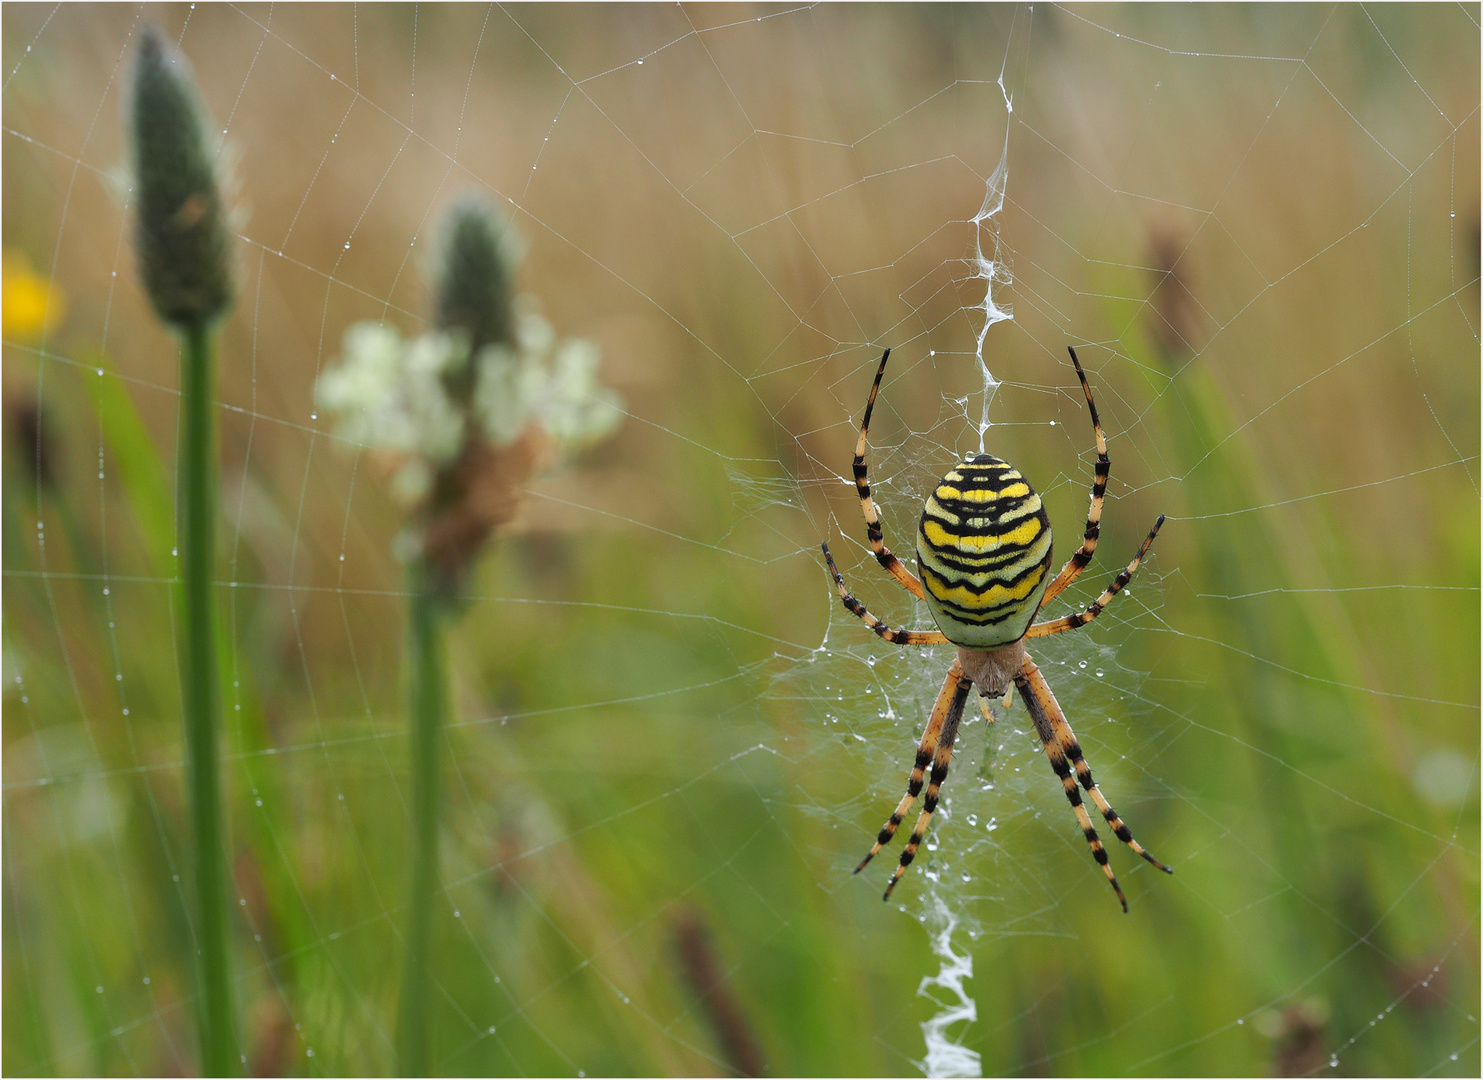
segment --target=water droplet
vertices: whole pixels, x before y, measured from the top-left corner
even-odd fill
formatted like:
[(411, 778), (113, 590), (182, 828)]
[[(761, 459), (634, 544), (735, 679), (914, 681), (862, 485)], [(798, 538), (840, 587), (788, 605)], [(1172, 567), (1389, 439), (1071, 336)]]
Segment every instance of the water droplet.
[(1078, 667), (1082, 669), (1088, 668), (1087, 662), (1083, 660), (1078, 662)]

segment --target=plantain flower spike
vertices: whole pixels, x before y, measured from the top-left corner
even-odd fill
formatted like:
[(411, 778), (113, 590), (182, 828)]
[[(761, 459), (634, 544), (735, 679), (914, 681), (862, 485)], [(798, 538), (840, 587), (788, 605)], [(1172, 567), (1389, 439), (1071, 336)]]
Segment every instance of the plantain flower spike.
[(490, 345), (509, 345), (513, 343), (512, 302), (510, 270), (518, 260), (512, 235), (499, 225), (492, 210), (479, 197), (467, 196), (452, 208), (447, 218), (442, 265), (437, 286), (437, 324), (444, 330), (460, 330), (466, 335), (471, 357)]
[(436, 280), (436, 328), (407, 341), (393, 327), (361, 322), (346, 330), (340, 363), (322, 373), (315, 388), (318, 404), (339, 416), (338, 434), (348, 442), (370, 450), (390, 474), (392, 494), (412, 513), (412, 526), (398, 545), (404, 557), (427, 565), (436, 589), (455, 593), (489, 535), (514, 520), (531, 476), (549, 466), (555, 451), (580, 449), (610, 435), (623, 417), (619, 397), (597, 381), (597, 346), (579, 339), (560, 341), (531, 296), (513, 294), (512, 281), (520, 250), (513, 232), (484, 201), (472, 196), (456, 204), (447, 216)]
[(233, 293), (229, 235), (213, 162), (214, 154), (194, 79), (185, 58), (152, 27), (145, 29), (133, 75), (132, 99), (133, 169), (138, 206), (137, 245), (141, 277), (159, 318), (176, 329), (208, 325), (225, 313)]

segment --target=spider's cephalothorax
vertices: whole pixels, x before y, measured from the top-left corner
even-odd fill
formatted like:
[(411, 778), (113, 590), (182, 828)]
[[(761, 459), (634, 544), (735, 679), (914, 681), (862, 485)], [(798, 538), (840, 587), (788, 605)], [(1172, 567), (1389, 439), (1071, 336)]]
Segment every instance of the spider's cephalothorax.
[(936, 623), (953, 644), (974, 649), (999, 649), (1023, 638), (1047, 588), (1052, 555), (1052, 531), (1040, 498), (1017, 470), (1007, 463), (986, 453), (965, 459), (946, 474), (926, 501), (916, 537), (916, 553), (927, 605)]
[(965, 459), (945, 475), (925, 502), (916, 540), (920, 582), (887, 547), (870, 492), (865, 455), (870, 418), (889, 355), (888, 348), (881, 360), (863, 417), (853, 467), (870, 546), (878, 562), (898, 583), (927, 604), (939, 631), (908, 631), (889, 628), (849, 593), (825, 542), (823, 552), (843, 605), (885, 641), (902, 645), (955, 644), (959, 649), (928, 719), (903, 798), (856, 871), (860, 871), (895, 834), (918, 795), (924, 806), (884, 894), (887, 898), (914, 858), (936, 807), (970, 689), (977, 685), (981, 696), (998, 696), (1012, 684), (1017, 688), (1092, 852), (1126, 911), (1128, 906), (1077, 786), (1081, 786), (1116, 836), (1155, 867), (1172, 872), (1142, 848), (1100, 792), (1072, 730), (1039, 669), (1024, 648), (1024, 640), (1077, 628), (1093, 620), (1131, 579), (1165, 520), (1160, 516), (1132, 561), (1084, 611), (1034, 624), (1036, 614), (1079, 576), (1096, 550), (1110, 461), (1091, 390), (1073, 349), (1069, 351), (1086, 398), (1096, 440), (1097, 460), (1083, 544), (1053, 579), (1048, 579), (1052, 556), (1051, 526), (1038, 495), (1017, 469), (988, 454)]

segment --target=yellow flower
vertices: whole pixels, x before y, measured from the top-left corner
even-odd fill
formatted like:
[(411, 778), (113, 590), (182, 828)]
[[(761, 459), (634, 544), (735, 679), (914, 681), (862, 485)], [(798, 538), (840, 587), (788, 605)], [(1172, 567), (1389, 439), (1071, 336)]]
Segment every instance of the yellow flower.
[(34, 271), (27, 256), (18, 250), (10, 248), (3, 255), (3, 269), (0, 273), (0, 304), (3, 308), (3, 334), (7, 340), (32, 341), (49, 334), (60, 321), (65, 309), (64, 299), (59, 286)]

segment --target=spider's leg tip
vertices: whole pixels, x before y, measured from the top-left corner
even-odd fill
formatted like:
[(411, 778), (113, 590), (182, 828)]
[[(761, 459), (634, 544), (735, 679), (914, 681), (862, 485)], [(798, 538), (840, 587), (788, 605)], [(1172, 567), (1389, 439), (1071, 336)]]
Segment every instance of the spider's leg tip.
[(1164, 873), (1172, 875), (1174, 869), (1158, 860), (1145, 850), (1140, 852), (1147, 862), (1148, 862)]

